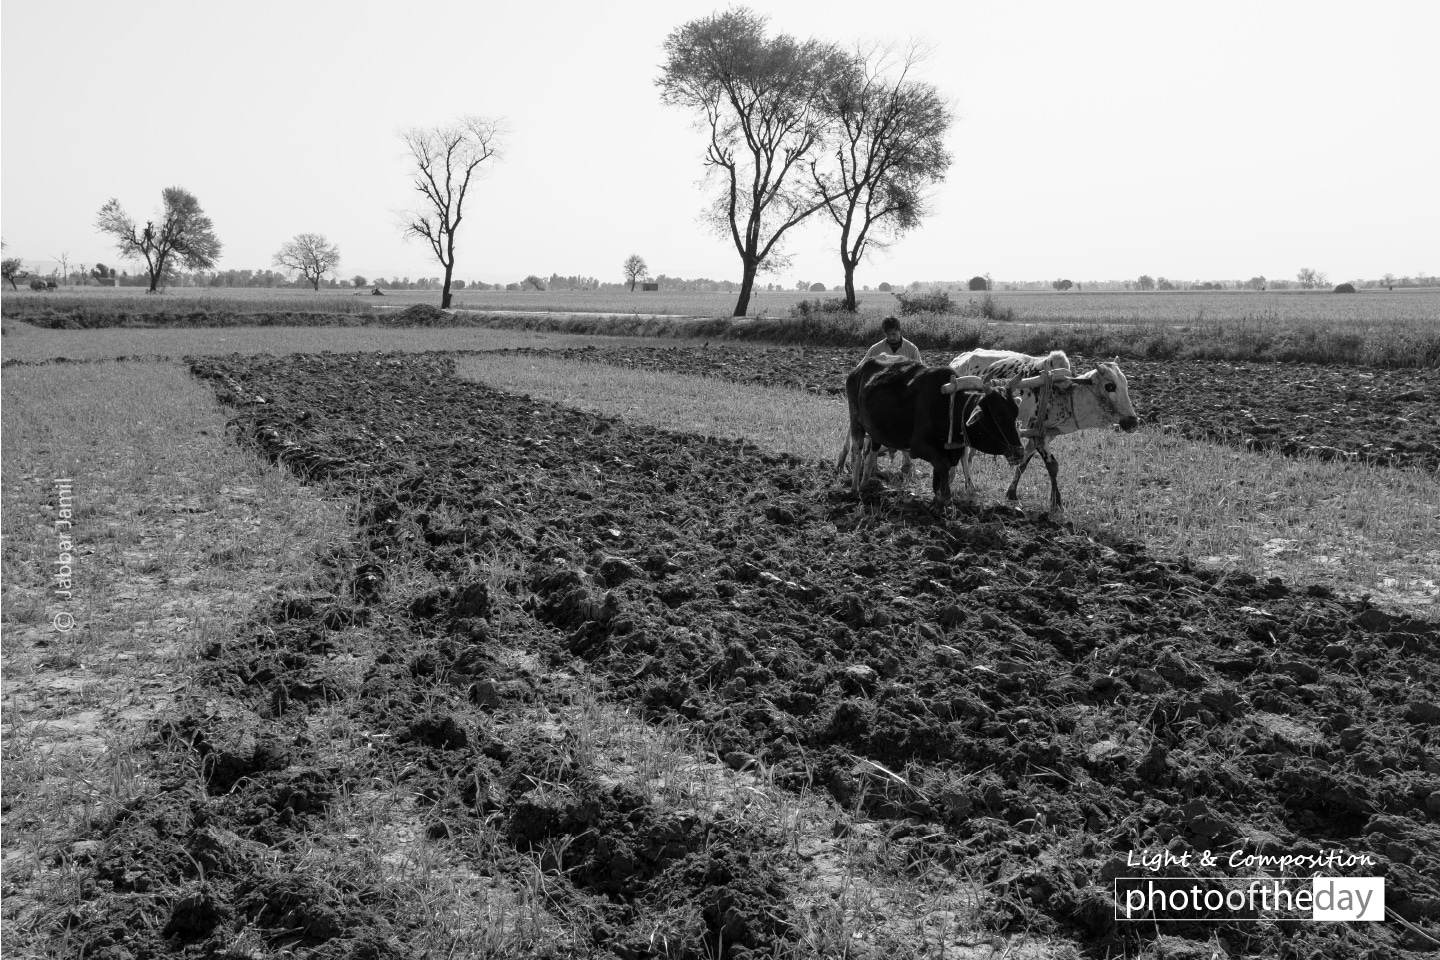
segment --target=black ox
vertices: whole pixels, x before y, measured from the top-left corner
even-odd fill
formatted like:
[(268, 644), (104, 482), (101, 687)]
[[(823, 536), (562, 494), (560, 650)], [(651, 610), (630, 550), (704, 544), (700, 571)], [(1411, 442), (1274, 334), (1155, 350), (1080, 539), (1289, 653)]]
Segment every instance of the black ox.
[[(882, 447), (905, 451), (932, 464), (932, 489), (937, 500), (945, 503), (951, 496), (950, 473), (967, 448), (1004, 457), (1014, 466), (1024, 456), (1017, 427), (1018, 405), (1013, 393), (1020, 379), (1018, 375), (1002, 389), (982, 384), (979, 377), (957, 377), (949, 367), (929, 367), (919, 362), (870, 358), (860, 363), (846, 378), (850, 424), (849, 437), (836, 466), (840, 469), (853, 448), (852, 483), (857, 492), (861, 484), (863, 459), (866, 475), (873, 469), (876, 452)], [(964, 470), (968, 494), (974, 494), (968, 469)], [(868, 456), (864, 455), (866, 438), (869, 442)]]

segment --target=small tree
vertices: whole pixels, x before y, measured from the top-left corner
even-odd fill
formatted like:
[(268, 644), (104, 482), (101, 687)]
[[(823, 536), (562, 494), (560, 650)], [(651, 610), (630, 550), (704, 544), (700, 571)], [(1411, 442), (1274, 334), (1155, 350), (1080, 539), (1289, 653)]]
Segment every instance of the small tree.
[(1058, 291), (1065, 291), (1074, 286), (1073, 282), (1067, 279), (1060, 279), (1052, 282), (1052, 287)]
[(451, 302), (451, 281), (456, 258), (455, 237), (463, 218), (463, 205), (472, 181), (483, 175), (485, 162), (499, 158), (502, 129), (500, 122), (473, 116), (463, 118), (453, 125), (426, 129), (414, 129), (402, 135), (415, 167), (413, 186), (425, 198), (421, 208), (409, 215), (404, 226), (405, 236), (421, 238), (428, 243), (444, 270), (441, 309), (449, 309)]
[(537, 276), (532, 274), (527, 276), (524, 280), (523, 283), (533, 288), (534, 290), (542, 292), (546, 290), (545, 282)]
[(369, 283), (368, 279), (364, 276), (358, 274), (351, 278), (352, 285), (357, 288), (361, 288), (366, 287)]
[(144, 260), (149, 278), (148, 292), (155, 293), (161, 281), (173, 276), (178, 264), (194, 269), (212, 269), (221, 251), (221, 244), (215, 236), (210, 218), (204, 214), (196, 198), (182, 187), (165, 188), (162, 193), (163, 210), (158, 225), (155, 220), (147, 221), (143, 229), (121, 208), (117, 199), (112, 199), (102, 207), (96, 222), (97, 229), (115, 238), (118, 253), (125, 259)]
[(273, 258), (272, 265), (301, 274), (317, 293), (321, 280), (336, 269), (340, 261), (339, 247), (330, 243), (323, 235), (302, 232), (283, 245)]
[(1142, 275), (1137, 279), (1136, 284), (1137, 289), (1143, 291), (1152, 291), (1156, 288), (1156, 283), (1154, 279), (1148, 275)]
[(623, 262), (623, 272), (632, 293), (636, 283), (646, 275), (648, 268), (645, 260), (637, 254), (633, 254)]
[(9, 283), (13, 289), (18, 290), (16, 281), (28, 277), (28, 272), (23, 269), (23, 261), (18, 258), (5, 258), (0, 264), (0, 278)]

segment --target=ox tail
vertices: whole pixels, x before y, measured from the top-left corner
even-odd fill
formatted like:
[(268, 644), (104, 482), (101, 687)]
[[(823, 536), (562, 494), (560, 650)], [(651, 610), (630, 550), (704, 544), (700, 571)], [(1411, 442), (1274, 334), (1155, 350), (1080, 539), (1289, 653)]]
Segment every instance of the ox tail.
[(836, 463), (834, 472), (838, 474), (842, 472), (845, 466), (851, 450), (851, 437), (847, 432), (843, 445)]

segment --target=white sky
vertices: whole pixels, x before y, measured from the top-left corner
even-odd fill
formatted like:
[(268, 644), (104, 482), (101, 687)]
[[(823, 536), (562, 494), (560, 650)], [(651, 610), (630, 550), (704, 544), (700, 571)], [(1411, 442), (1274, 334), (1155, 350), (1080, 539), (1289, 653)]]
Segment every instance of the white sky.
[[(127, 267), (93, 226), (97, 211), (112, 196), (141, 220), (158, 210), (162, 187), (183, 186), (198, 197), (224, 246), (220, 268), (266, 269), (279, 246), (298, 232), (321, 232), (342, 248), (342, 275), (433, 276), (441, 272), (423, 244), (401, 240), (398, 213), (413, 203), (399, 130), (472, 113), (506, 119), (505, 157), (472, 195), (459, 236), (458, 278), (494, 282), (559, 272), (619, 281), (624, 257), (639, 252), (656, 275), (740, 279), (735, 249), (700, 224), (703, 138), (685, 112), (660, 105), (656, 89), (666, 35), (684, 22), (725, 8), (713, 0), (487, 3), (472, 0), (227, 2), (3, 0), (0, 13), (0, 212), (8, 256)], [(1440, 5), (1430, 0), (1221, 0), (1203, 3), (790, 0), (756, 5), (775, 30), (839, 41), (923, 39), (933, 51), (921, 75), (953, 100), (960, 118), (950, 136), (955, 161), (926, 225), (859, 270), (858, 284), (963, 278), (1108, 280), (1147, 274), (1185, 280), (1291, 278), (1305, 265), (1327, 272), (1331, 281), (1440, 272), (1440, 56)], [(834, 235), (818, 219), (788, 243), (794, 266), (762, 280), (840, 282)]]

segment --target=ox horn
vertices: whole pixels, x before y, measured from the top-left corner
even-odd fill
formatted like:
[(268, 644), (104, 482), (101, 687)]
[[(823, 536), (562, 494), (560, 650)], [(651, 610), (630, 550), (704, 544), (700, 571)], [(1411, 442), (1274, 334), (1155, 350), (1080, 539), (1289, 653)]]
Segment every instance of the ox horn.
[(983, 388), (984, 384), (982, 378), (978, 376), (955, 376), (950, 382), (942, 386), (942, 394), (951, 395), (962, 390), (978, 390)]
[(1006, 383), (1005, 390), (1006, 394), (1013, 394), (1018, 386), (1020, 385), (1023, 377), (1023, 373), (1017, 373)]

